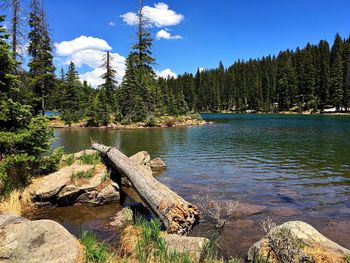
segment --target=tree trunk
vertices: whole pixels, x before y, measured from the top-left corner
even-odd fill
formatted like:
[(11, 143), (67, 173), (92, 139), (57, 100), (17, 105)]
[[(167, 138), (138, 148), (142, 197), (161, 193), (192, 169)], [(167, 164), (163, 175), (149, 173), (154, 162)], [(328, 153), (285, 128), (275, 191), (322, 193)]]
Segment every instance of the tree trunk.
[(197, 207), (187, 202), (182, 198), (167, 187), (159, 182), (151, 175), (146, 174), (134, 163), (125, 155), (115, 148), (108, 147), (97, 143), (92, 143), (92, 147), (108, 157), (114, 167), (118, 172), (127, 177), (145, 204), (164, 224), (168, 233), (175, 233), (181, 235), (186, 235), (193, 226), (199, 222), (200, 215), (199, 210)]

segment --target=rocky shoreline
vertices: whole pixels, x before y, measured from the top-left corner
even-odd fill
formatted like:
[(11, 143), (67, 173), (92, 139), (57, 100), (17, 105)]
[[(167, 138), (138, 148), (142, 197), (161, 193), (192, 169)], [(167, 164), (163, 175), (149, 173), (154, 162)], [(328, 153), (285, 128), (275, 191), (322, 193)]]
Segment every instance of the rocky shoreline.
[(203, 119), (197, 117), (189, 116), (183, 115), (185, 116), (164, 116), (159, 118), (152, 123), (139, 122), (135, 123), (128, 124), (116, 123), (111, 123), (105, 126), (94, 127), (88, 126), (86, 121), (82, 121), (78, 123), (67, 124), (58, 118), (51, 119), (49, 123), (49, 127), (57, 129), (76, 128), (84, 128), (107, 129), (115, 129), (119, 130), (124, 129), (135, 129), (158, 128), (181, 127), (197, 126), (210, 124), (211, 122), (204, 121)]

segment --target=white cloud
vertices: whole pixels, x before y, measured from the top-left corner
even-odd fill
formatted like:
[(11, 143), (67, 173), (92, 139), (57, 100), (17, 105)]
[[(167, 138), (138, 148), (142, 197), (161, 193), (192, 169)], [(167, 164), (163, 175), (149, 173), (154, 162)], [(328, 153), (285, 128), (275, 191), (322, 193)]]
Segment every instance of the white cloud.
[(174, 40), (178, 39), (182, 39), (183, 37), (179, 35), (171, 35), (171, 33), (167, 31), (162, 29), (163, 30), (158, 31), (156, 35), (156, 37), (158, 40), (161, 39)]
[[(142, 11), (144, 15), (147, 19), (150, 24), (157, 27), (172, 26), (177, 25), (183, 21), (184, 17), (182, 14), (178, 14), (174, 11), (169, 9), (168, 5), (162, 2), (160, 2), (156, 4), (155, 3), (154, 7), (146, 6), (143, 7)], [(122, 15), (120, 16), (122, 17), (124, 22), (125, 22), (129, 25), (136, 25), (138, 20), (138, 15), (133, 12), (129, 12)]]
[[(101, 68), (106, 51), (110, 51), (112, 49), (106, 41), (102, 39), (91, 37), (82, 36), (70, 41), (64, 41), (60, 43), (55, 43), (56, 50), (56, 54), (55, 61), (61, 64), (68, 65), (72, 60), (78, 69), (83, 66), (87, 66), (91, 69), (86, 72), (79, 75), (82, 81), (86, 80), (89, 83), (94, 87), (96, 87), (104, 82), (101, 78), (104, 72), (104, 68)], [(125, 73), (125, 58), (117, 53), (111, 52), (112, 66), (117, 72), (116, 80), (119, 82), (121, 81)]]
[(164, 70), (159, 72), (160, 71), (156, 71), (156, 74), (159, 76), (157, 77), (168, 78), (174, 77), (175, 79), (177, 76), (177, 74), (171, 71), (172, 70), (168, 68)]
[[(104, 70), (101, 66), (105, 52), (97, 50), (84, 50), (76, 53), (67, 59), (65, 63), (67, 64), (72, 60), (76, 66), (81, 67), (82, 65), (86, 65), (92, 68), (92, 70), (82, 74), (80, 74), (80, 78), (83, 82), (85, 80), (90, 83), (94, 88), (103, 83), (101, 76), (104, 72)], [(116, 80), (120, 83), (125, 73), (125, 58), (117, 53), (110, 53), (112, 61), (112, 66), (116, 71), (117, 75)]]
[(56, 49), (56, 54), (59, 56), (69, 56), (81, 50), (91, 49), (100, 50), (110, 50), (112, 49), (105, 40), (97, 38), (84, 36), (82, 36), (70, 41), (63, 41), (59, 43), (55, 43), (54, 45)]
[(204, 67), (201, 67), (197, 69), (200, 71), (198, 72), (202, 72), (206, 70)]
[(126, 13), (122, 15), (121, 14), (121, 18), (123, 18), (123, 21), (129, 25), (136, 25), (138, 21), (138, 17), (136, 13), (132, 12), (127, 12), (129, 13)]
[(111, 26), (115, 26), (115, 23), (111, 21), (111, 23), (110, 21), (108, 25)]

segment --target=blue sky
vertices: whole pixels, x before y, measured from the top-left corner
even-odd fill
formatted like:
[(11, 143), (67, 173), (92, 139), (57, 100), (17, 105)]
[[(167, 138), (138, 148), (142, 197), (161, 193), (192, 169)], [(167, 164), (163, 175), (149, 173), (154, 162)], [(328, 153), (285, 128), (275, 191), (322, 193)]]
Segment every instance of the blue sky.
[[(171, 72), (178, 74), (186, 72), (194, 72), (199, 68), (212, 68), (217, 66), (220, 60), (227, 66), (241, 58), (246, 59), (259, 57), (270, 54), (276, 54), (280, 51), (288, 48), (294, 49), (298, 46), (304, 46), (307, 42), (316, 43), (321, 39), (326, 39), (332, 43), (335, 35), (338, 31), (342, 37), (348, 37), (350, 33), (350, 0), (218, 0), (214, 1), (198, 0), (177, 1), (173, 0), (154, 1), (144, 0), (144, 6), (148, 6), (147, 12), (153, 25), (151, 31), (154, 38), (160, 30), (164, 30), (160, 34), (163, 38), (155, 39), (153, 51), (157, 61), (156, 69), (160, 72), (167, 69), (167, 74)], [(70, 59), (77, 61), (79, 71), (85, 79), (94, 82), (98, 74), (96, 56), (104, 49), (108, 49), (115, 53), (116, 63), (116, 68), (122, 71), (123, 58), (127, 56), (131, 46), (135, 41), (135, 26), (129, 25), (133, 21), (120, 17), (129, 12), (136, 12), (137, 6), (137, 0), (62, 0), (58, 1), (46, 0), (45, 7), (53, 41), (57, 49), (63, 41), (72, 41), (78, 38), (79, 41), (67, 42), (55, 60), (58, 69)], [(75, 50), (79, 50), (78, 54), (71, 53)], [(91, 51), (86, 53), (83, 49)], [(85, 36), (91, 38), (79, 38)], [(70, 51), (66, 48), (75, 49)]]

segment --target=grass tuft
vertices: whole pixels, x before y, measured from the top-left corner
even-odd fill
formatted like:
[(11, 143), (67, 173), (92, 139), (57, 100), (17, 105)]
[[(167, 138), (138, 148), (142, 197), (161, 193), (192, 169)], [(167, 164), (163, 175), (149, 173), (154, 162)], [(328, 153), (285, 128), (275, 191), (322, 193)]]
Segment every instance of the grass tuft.
[(86, 250), (86, 258), (87, 262), (112, 262), (114, 255), (105, 243), (97, 241), (95, 234), (91, 231), (83, 230), (82, 233), (81, 239), (81, 243), (85, 246)]
[(86, 164), (93, 165), (95, 166), (101, 162), (101, 158), (99, 154), (99, 153), (92, 154), (88, 154), (84, 152), (79, 158), (82, 164)]
[(91, 170), (85, 171), (74, 172), (71, 176), (71, 180), (85, 179), (89, 179), (93, 177), (94, 173), (94, 169), (89, 169)]

